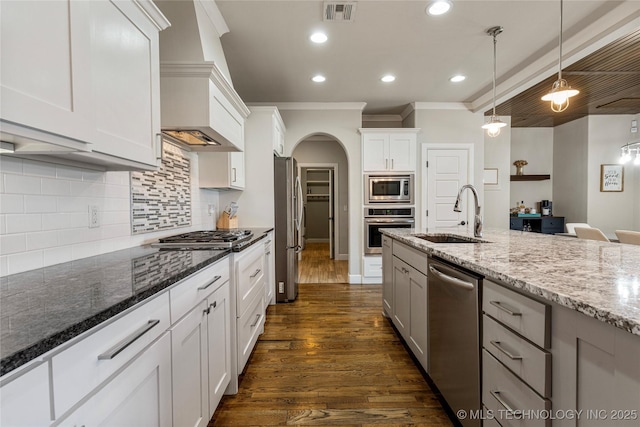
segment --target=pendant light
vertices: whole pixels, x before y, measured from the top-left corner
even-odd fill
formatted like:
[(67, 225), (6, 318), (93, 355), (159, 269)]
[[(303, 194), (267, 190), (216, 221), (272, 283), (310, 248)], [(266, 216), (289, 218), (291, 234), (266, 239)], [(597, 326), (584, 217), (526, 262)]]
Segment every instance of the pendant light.
[(496, 26), (487, 30), (487, 34), (493, 37), (493, 111), (489, 121), (482, 126), (482, 128), (487, 130), (487, 135), (490, 137), (497, 137), (500, 133), (500, 129), (507, 125), (496, 117), (496, 42), (496, 36), (504, 31), (502, 26)]
[(579, 91), (570, 87), (566, 80), (562, 78), (562, 39), (563, 17), (563, 0), (560, 0), (560, 23), (559, 46), (559, 64), (558, 79), (553, 83), (552, 88), (546, 95), (541, 98), (544, 101), (550, 101), (552, 111), (557, 112), (561, 112), (567, 109), (569, 105), (569, 98), (578, 94)]

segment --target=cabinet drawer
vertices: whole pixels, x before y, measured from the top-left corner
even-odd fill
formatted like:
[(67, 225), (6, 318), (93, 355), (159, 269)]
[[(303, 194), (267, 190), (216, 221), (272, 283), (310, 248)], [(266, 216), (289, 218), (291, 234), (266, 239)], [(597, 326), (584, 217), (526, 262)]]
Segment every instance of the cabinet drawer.
[(246, 313), (238, 319), (237, 327), (238, 329), (238, 349), (237, 353), (238, 361), (238, 373), (242, 372), (247, 362), (260, 333), (262, 332), (265, 319), (264, 313), (263, 298), (259, 294), (253, 301)]
[(483, 286), (483, 298), (482, 307), (484, 312), (503, 324), (507, 326), (539, 346), (545, 348), (550, 348), (550, 306), (539, 302), (510, 290), (485, 278)]
[(373, 255), (374, 256), (365, 256), (363, 260), (363, 273), (365, 277), (382, 277), (382, 257)]
[(553, 233), (560, 233), (564, 232), (564, 218), (542, 218), (541, 223), (542, 221), (541, 228), (542, 233), (552, 234)]
[(51, 362), (55, 413), (58, 417), (128, 362), (143, 349), (168, 329), (170, 325), (169, 302), (169, 294), (165, 292), (113, 321), (105, 326), (97, 326), (95, 332), (90, 331), (88, 336), (53, 357)]
[(427, 261), (427, 254), (413, 249), (406, 245), (395, 240), (393, 240), (393, 255), (401, 259), (422, 273), (428, 276)]
[[(49, 425), (51, 412), (50, 405), (49, 382), (49, 371), (47, 363), (37, 361), (38, 365), (19, 369), (21, 375), (5, 383), (0, 383), (0, 425), (16, 427), (27, 426), (40, 426)], [(15, 371), (5, 377), (7, 378), (13, 376)]]
[(209, 266), (186, 278), (182, 282), (171, 288), (169, 292), (171, 303), (171, 320), (172, 324), (176, 322), (200, 302), (227, 281), (229, 280), (229, 259), (226, 257), (221, 260)]
[(534, 413), (551, 410), (551, 401), (540, 397), (535, 392), (498, 362), (491, 354), (484, 349), (482, 353), (483, 370), (482, 402), (502, 426), (542, 427), (551, 425), (551, 421), (534, 417), (518, 417), (518, 411), (527, 411)]
[(526, 340), (510, 331), (488, 316), (483, 315), (483, 347), (504, 365), (518, 376), (543, 397), (550, 397), (551, 391), (551, 354), (533, 345)]
[(256, 295), (264, 293), (264, 244), (256, 244), (255, 247), (248, 249), (246, 253), (241, 253), (241, 257), (236, 261), (237, 287), (237, 316), (240, 317), (249, 307)]
[(514, 217), (510, 218), (510, 229), (513, 230), (522, 230), (524, 225), (523, 218), (512, 218)]

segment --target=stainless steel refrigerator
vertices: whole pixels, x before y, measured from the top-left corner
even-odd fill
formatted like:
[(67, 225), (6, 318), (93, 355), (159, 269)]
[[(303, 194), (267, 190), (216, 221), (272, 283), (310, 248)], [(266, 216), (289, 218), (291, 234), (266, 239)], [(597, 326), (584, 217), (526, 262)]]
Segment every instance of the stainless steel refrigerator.
[(303, 195), (296, 160), (289, 157), (274, 157), (275, 231), (275, 263), (276, 285), (276, 302), (291, 302), (296, 299), (298, 292), (298, 255), (301, 250), (300, 234), (303, 217)]

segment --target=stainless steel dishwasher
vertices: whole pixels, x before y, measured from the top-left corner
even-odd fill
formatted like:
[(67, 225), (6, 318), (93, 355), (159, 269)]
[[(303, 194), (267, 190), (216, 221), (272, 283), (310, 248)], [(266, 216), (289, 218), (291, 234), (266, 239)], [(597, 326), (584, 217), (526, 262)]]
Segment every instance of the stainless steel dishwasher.
[(461, 424), (465, 427), (480, 426), (480, 420), (469, 417), (470, 411), (478, 411), (481, 407), (480, 362), (479, 293), (482, 277), (438, 258), (430, 257), (428, 275), (429, 375), (455, 414), (462, 410), (466, 411), (466, 417), (459, 417)]

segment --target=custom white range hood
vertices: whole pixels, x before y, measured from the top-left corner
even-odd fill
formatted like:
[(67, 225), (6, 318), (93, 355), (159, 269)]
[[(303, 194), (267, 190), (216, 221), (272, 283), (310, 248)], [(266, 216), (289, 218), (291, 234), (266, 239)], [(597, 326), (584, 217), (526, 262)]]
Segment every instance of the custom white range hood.
[(170, 29), (160, 34), (160, 50), (161, 126), (164, 137), (192, 151), (244, 151), (244, 122), (250, 112), (233, 87), (219, 38), (229, 30), (215, 3), (210, 0), (157, 0), (156, 4), (172, 23)]

